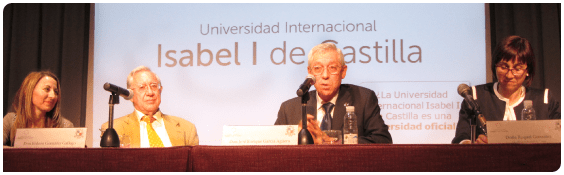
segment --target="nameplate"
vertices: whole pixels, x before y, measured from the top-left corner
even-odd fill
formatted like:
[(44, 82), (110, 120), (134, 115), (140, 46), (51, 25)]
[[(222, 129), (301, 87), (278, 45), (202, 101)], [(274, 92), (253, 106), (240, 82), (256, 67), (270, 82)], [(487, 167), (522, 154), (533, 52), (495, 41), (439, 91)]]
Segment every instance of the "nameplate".
[(262, 126), (229, 126), (225, 125), (223, 128), (222, 145), (297, 145), (298, 137), (297, 138), (298, 130), (298, 125), (284, 125)]
[(14, 146), (16, 148), (84, 148), (85, 144), (87, 128), (19, 128), (16, 132)]
[(555, 120), (543, 120), (521, 121), (487, 121), (488, 143), (561, 143), (561, 122), (560, 118)]

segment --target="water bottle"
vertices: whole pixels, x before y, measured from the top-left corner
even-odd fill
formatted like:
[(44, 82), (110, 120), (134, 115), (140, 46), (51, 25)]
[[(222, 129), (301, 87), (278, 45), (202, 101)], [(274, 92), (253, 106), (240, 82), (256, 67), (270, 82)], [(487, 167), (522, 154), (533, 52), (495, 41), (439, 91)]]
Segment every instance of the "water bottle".
[(521, 120), (536, 120), (536, 117), (535, 112), (532, 105), (532, 101), (530, 100), (525, 100), (524, 103), (524, 110), (523, 108), (522, 113)]
[(344, 117), (344, 122), (343, 133), (344, 137), (343, 138), (344, 144), (358, 144), (358, 133), (357, 122), (357, 118), (354, 112), (354, 106), (346, 106), (346, 113)]

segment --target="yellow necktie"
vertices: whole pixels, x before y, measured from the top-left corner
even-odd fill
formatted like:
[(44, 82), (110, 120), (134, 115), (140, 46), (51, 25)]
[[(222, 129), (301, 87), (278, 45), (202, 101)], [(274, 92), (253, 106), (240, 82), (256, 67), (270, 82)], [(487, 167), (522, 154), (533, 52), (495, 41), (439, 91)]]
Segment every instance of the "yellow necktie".
[(152, 117), (144, 116), (142, 119), (143, 121), (147, 123), (146, 129), (147, 127), (148, 140), (149, 138), (150, 147), (164, 147), (162, 141), (152, 126), (152, 122), (156, 120)]

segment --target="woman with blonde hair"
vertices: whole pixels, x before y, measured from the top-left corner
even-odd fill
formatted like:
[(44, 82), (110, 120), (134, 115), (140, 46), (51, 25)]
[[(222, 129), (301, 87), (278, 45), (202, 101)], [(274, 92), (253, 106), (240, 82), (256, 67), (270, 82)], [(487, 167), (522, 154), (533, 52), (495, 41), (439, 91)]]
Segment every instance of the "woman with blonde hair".
[(3, 145), (13, 146), (16, 130), (19, 128), (66, 128), (73, 127), (73, 123), (61, 116), (60, 111), (60, 92), (59, 94), (60, 87), (58, 78), (52, 73), (48, 71), (43, 71), (39, 72), (32, 72), (27, 75), (17, 92), (12, 105), (15, 111), (9, 113), (4, 116), (3, 123)]

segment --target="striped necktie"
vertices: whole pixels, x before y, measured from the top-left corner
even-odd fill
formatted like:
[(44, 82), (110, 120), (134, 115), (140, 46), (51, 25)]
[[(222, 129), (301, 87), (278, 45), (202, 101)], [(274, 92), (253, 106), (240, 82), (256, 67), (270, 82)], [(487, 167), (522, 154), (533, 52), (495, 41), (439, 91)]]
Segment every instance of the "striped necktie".
[(156, 119), (152, 117), (145, 116), (141, 119), (148, 124), (146, 126), (149, 141), (150, 145), (150, 147), (164, 147), (162, 140), (160, 138), (154, 129), (152, 125), (152, 122), (156, 120)]

